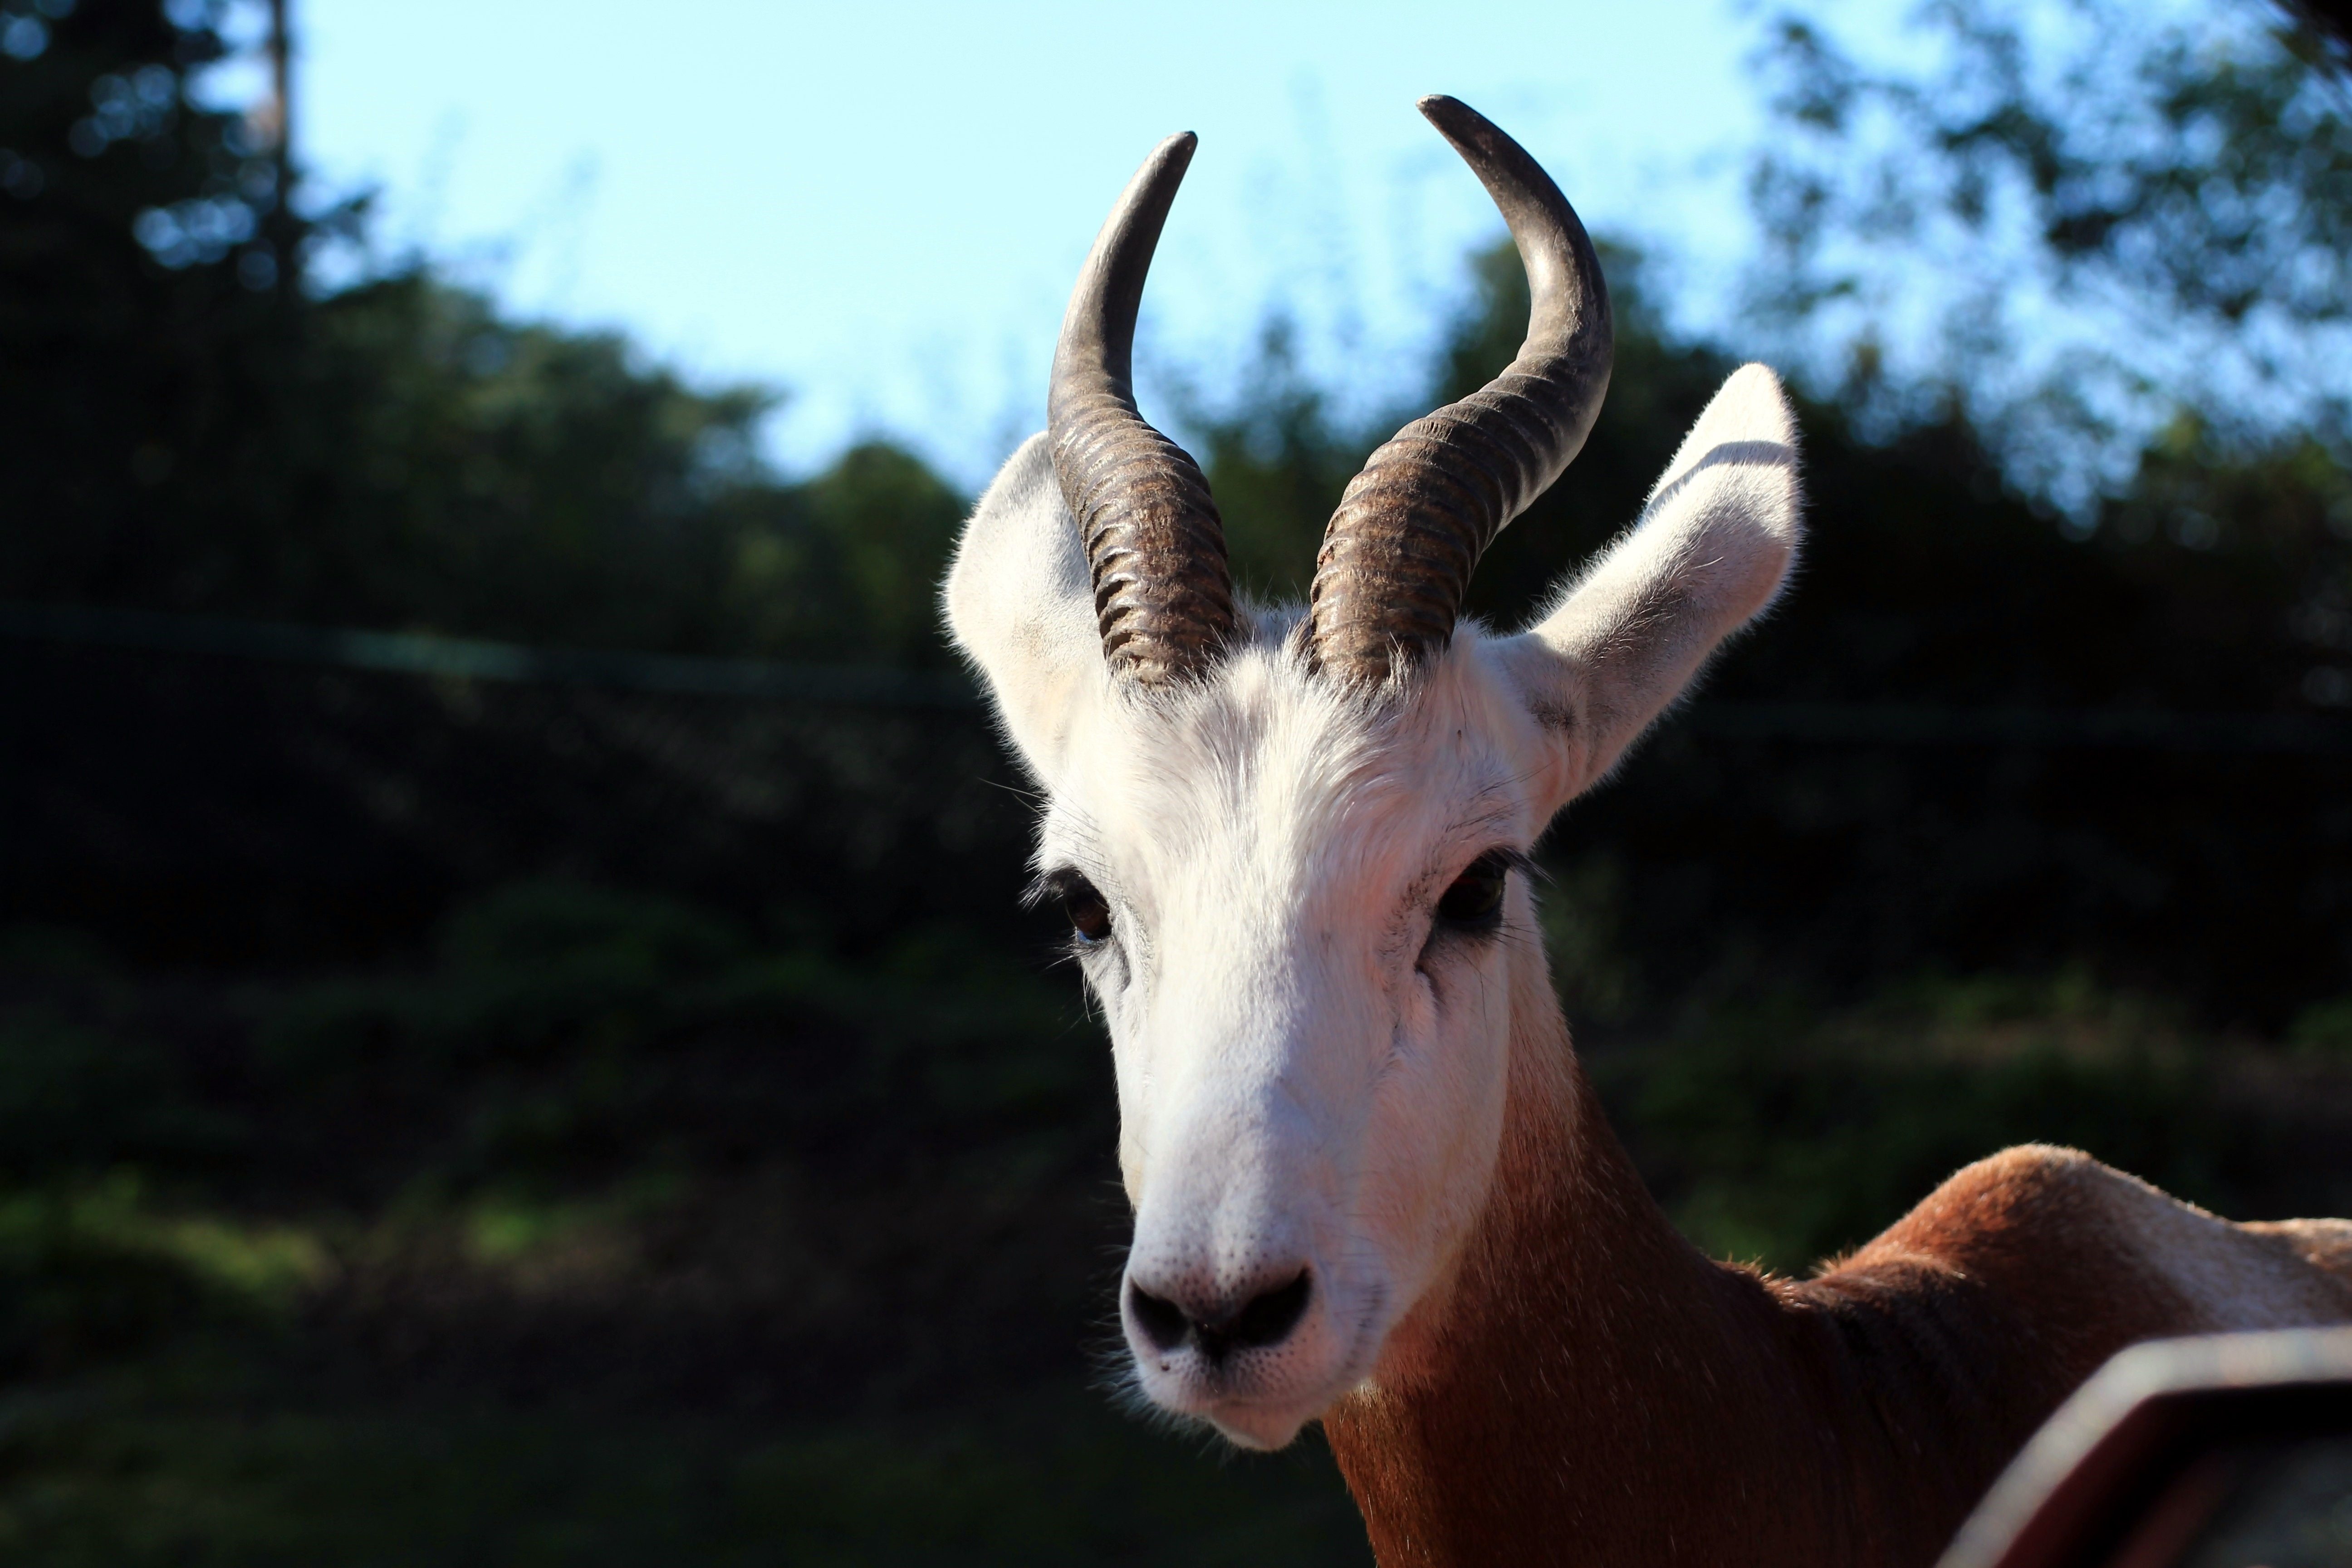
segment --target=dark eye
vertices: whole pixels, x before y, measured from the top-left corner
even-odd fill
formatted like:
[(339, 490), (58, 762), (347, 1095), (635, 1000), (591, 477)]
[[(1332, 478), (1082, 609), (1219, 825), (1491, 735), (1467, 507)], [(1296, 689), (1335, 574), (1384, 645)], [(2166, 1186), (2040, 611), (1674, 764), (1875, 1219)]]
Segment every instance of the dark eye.
[(1112, 921), (1108, 900), (1089, 880), (1075, 873), (1068, 873), (1057, 880), (1054, 890), (1079, 943), (1089, 946), (1106, 940), (1110, 934)]
[(1503, 900), (1511, 862), (1502, 852), (1491, 852), (1477, 858), (1457, 877), (1437, 901), (1437, 920), (1458, 928), (1475, 930), (1491, 929), (1499, 922)]

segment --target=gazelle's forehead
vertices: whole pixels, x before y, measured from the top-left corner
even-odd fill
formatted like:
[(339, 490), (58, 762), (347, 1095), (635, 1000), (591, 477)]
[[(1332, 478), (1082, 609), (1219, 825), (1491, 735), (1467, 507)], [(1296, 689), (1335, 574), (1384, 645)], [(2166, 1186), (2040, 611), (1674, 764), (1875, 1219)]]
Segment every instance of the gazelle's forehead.
[(1368, 708), (1276, 654), (1250, 651), (1232, 659), (1214, 680), (1169, 698), (1106, 703), (1080, 764), (1058, 789), (1046, 836), (1049, 854), (1062, 838), (1104, 863), (1101, 868), (1172, 894), (1181, 882), (1202, 896), (1247, 892), (1295, 896), (1416, 874), (1454, 837), (1480, 837), (1465, 856), (1501, 837), (1526, 835), (1528, 806), (1500, 736), (1482, 719), (1479, 683), (1458, 671), (1433, 679), (1406, 704)]

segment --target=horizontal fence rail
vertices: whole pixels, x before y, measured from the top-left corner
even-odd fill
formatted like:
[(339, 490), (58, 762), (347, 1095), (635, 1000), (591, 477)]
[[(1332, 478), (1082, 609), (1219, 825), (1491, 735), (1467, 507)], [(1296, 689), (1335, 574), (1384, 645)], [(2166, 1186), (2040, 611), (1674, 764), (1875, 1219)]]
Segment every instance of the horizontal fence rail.
[[(594, 685), (644, 692), (938, 710), (980, 708), (981, 694), (961, 673), (541, 647), (415, 633), (394, 633), (87, 606), (0, 604), (0, 637), (310, 664), (371, 671), (506, 682)], [(2181, 752), (2352, 756), (2352, 719), (2312, 714), (2190, 712), (2161, 710), (1970, 709), (1885, 703), (1697, 700), (1666, 721), (1711, 738), (1865, 745), (2131, 749)]]
[(1963, 709), (1882, 703), (1708, 702), (1702, 700), (1687, 709), (1685, 721), (1701, 733), (1724, 738), (1844, 743), (2016, 747), (2033, 749), (2095, 747), (2196, 752), (2352, 755), (2352, 721), (2316, 715), (2200, 712), (2152, 710)]
[(968, 709), (979, 706), (978, 692), (961, 673), (541, 647), (423, 634), (331, 628), (141, 611), (70, 606), (0, 605), (0, 637), (183, 653), (251, 658), (383, 672), (506, 682), (595, 685), (646, 692), (938, 709)]

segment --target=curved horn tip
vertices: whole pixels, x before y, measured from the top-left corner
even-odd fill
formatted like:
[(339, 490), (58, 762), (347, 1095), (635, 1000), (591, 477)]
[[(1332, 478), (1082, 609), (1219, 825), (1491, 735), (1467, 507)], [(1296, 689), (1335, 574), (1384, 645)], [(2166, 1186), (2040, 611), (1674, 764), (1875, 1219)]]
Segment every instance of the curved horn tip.
[(1416, 100), (1416, 108), (1430, 122), (1450, 140), (1458, 140), (1461, 135), (1479, 130), (1492, 131), (1496, 129), (1491, 121), (1459, 100), (1445, 94), (1430, 94)]
[(1313, 662), (1351, 684), (1376, 683), (1436, 656), (1449, 643), (1475, 562), (1497, 532), (1550, 486), (1582, 446), (1605, 393), (1612, 339), (1605, 284), (1583, 226), (1548, 173), (1517, 142), (1471, 108), (1448, 95), (1433, 94), (1417, 100), (1421, 112), (1466, 161), (1502, 213), (1527, 268), (1531, 299), (1528, 334), (1511, 365), (1486, 386), (1408, 426), (1368, 459), (1332, 515), (1310, 593), (1308, 621)]
[(1161, 140), (1130, 179), (1097, 235), (1066, 311), (1048, 389), (1047, 406), (1053, 465), (1088, 563), (1104, 656), (1112, 674), (1142, 686), (1167, 685), (1204, 669), (1218, 658), (1235, 626), (1223, 528), (1204, 476), (1190, 456), (1140, 416), (1131, 388), (1133, 336), (1151, 257), (1199, 138), (1185, 131)]
[(1197, 148), (1199, 141), (1197, 134), (1190, 130), (1172, 134), (1163, 139), (1147, 158), (1145, 166), (1149, 168), (1160, 166), (1172, 160), (1186, 165)]

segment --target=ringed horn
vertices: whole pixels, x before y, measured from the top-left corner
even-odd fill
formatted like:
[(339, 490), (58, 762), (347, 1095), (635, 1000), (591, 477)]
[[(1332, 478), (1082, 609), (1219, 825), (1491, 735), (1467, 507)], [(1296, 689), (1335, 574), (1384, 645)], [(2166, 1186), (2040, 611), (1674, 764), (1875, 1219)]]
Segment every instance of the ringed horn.
[(1079, 527), (1088, 564), (1105, 658), (1115, 675), (1146, 687), (1170, 685), (1203, 672), (1216, 660), (1234, 630), (1235, 617), (1222, 522), (1202, 470), (1184, 450), (1140, 417), (1131, 388), (1132, 345), (1146, 274), (1167, 215), (1198, 141), (1188, 132), (1160, 142), (1132, 179), (1095, 242), (1066, 312), (1052, 374), (1047, 416), (1051, 455), (1063, 495)]
[[(1516, 360), (1481, 391), (1412, 423), (1372, 454), (1329, 520), (1310, 592), (1306, 646), (1310, 661), (1347, 685), (1374, 686), (1441, 651), (1450, 640), (1473, 567), (1495, 535), (1552, 484), (1581, 448), (1605, 396), (1614, 341), (1605, 283), (1587, 233), (1552, 180), (1513, 140), (1460, 101), (1440, 94), (1418, 106), (1482, 180), (1505, 217), (1529, 276), (1530, 329)], [(1065, 316), (1049, 391), (1048, 427), (1053, 464), (1085, 545), (1106, 659), (1114, 674), (1143, 686), (1171, 685), (1208, 669), (1234, 632), (1235, 617), (1222, 522), (1202, 472), (1188, 453), (1141, 418), (1131, 388), (1133, 335), (1150, 260), (1198, 139), (1187, 132), (1161, 142), (1133, 178), (1096, 240)]]
[(1595, 253), (1579, 219), (1550, 178), (1516, 142), (1476, 112), (1450, 97), (1431, 96), (1418, 107), (1478, 175), (1507, 220), (1528, 276), (1531, 301), (1529, 330), (1517, 358), (1484, 389), (1409, 425), (1370, 456), (1328, 523), (1310, 591), (1307, 655), (1345, 685), (1372, 686), (1433, 656), (1449, 643), (1475, 563), (1494, 537), (1559, 476), (1580, 449), (1601, 408), (1611, 372), (1613, 335), (1606, 289)]

